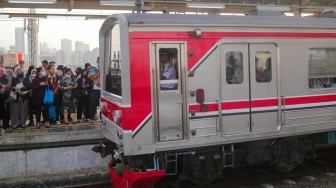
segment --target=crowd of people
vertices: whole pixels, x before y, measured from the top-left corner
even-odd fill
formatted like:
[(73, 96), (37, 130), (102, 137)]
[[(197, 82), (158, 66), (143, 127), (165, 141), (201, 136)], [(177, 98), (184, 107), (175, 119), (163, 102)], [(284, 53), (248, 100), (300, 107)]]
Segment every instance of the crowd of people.
[[(62, 124), (69, 125), (69, 121), (73, 124), (79, 123), (85, 121), (92, 123), (94, 122), (94, 118), (97, 113), (97, 108), (99, 104), (100, 92), (100, 87), (99, 56), (96, 61), (97, 67), (92, 66), (87, 62), (84, 68), (78, 67), (74, 71), (67, 67), (62, 65), (57, 66), (55, 62), (42, 61), (42, 66), (38, 67), (30, 66), (26, 74), (24, 70), (24, 60), (19, 62), (12, 72), (9, 68), (6, 70), (4, 64), (0, 62), (0, 118), (5, 132), (10, 132), (19, 127), (26, 128), (26, 126), (34, 126), (38, 130), (43, 124), (47, 129), (52, 125), (58, 125)], [(45, 98), (47, 93), (52, 95), (53, 99), (51, 103), (47, 103)], [(49, 90), (52, 92), (45, 92)], [(41, 113), (43, 118), (41, 120)]]

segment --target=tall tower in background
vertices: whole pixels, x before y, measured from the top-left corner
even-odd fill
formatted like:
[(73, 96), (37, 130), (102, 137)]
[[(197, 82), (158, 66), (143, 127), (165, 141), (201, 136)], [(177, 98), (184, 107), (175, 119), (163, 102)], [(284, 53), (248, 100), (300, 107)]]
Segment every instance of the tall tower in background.
[(25, 54), (25, 39), (24, 34), (25, 32), (23, 26), (21, 29), (21, 27), (19, 28), (15, 28), (15, 47), (16, 51), (21, 52), (24, 54)]
[[(28, 24), (27, 28), (28, 38), (28, 47), (29, 61), (28, 65), (32, 65), (36, 66), (37, 64), (38, 45), (38, 34), (39, 24), (39, 20), (34, 18), (28, 18)], [(35, 9), (34, 8), (30, 8), (32, 9), (29, 9), (29, 13), (35, 13)]]
[(64, 51), (65, 57), (65, 61), (66, 65), (72, 65), (75, 63), (72, 63), (72, 41), (69, 39), (61, 39), (61, 50)]

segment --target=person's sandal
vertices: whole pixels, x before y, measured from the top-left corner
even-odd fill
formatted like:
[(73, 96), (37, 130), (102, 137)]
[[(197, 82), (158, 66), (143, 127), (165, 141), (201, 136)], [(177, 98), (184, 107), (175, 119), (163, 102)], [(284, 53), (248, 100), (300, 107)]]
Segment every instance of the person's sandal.
[(4, 132), (9, 133), (13, 131), (9, 128), (8, 128), (4, 130), (6, 131)]
[(45, 125), (46, 128), (50, 128), (50, 126), (48, 122), (46, 122)]
[(36, 129), (39, 129), (40, 127), (40, 123), (37, 123), (36, 125)]

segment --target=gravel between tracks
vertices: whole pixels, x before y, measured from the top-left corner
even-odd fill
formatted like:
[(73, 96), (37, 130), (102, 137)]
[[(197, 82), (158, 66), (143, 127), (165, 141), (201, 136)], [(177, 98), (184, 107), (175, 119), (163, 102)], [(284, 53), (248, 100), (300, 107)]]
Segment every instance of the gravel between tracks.
[(336, 187), (336, 171), (334, 172), (329, 173), (331, 174), (326, 174), (326, 173), (310, 175), (308, 179), (307, 175), (306, 177), (302, 177), (290, 179), (293, 182), (276, 181), (278, 182), (267, 182), (266, 180), (264, 185), (246, 186), (243, 188), (272, 188), (271, 186), (273, 186), (273, 188), (334, 188)]

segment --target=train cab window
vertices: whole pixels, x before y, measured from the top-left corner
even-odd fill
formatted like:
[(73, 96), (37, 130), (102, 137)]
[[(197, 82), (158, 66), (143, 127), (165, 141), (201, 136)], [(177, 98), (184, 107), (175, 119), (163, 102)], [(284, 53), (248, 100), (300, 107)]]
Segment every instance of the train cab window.
[(109, 64), (107, 68), (107, 72), (105, 84), (105, 90), (113, 94), (121, 97), (122, 95), (121, 75), (122, 75), (121, 65), (122, 61), (121, 61), (120, 40), (120, 31), (119, 24), (115, 24), (113, 28), (111, 33), (112, 35), (110, 43), (111, 48), (109, 56), (111, 57), (110, 63)]
[(178, 68), (177, 53), (177, 49), (175, 48), (161, 48), (159, 51), (160, 71), (160, 89), (163, 90), (177, 90), (178, 88)]
[(272, 57), (270, 52), (268, 51), (258, 51), (260, 52), (256, 52), (255, 59), (255, 77), (257, 82), (260, 83), (264, 83), (271, 82), (272, 80)]
[(226, 82), (229, 84), (240, 84), (242, 83), (244, 79), (243, 72), (243, 56), (242, 52), (236, 51), (232, 51), (234, 52), (227, 52), (226, 55), (225, 60), (226, 58)]
[(308, 82), (311, 89), (332, 88), (336, 88), (336, 48), (313, 48), (308, 51), (309, 74), (309, 78)]

